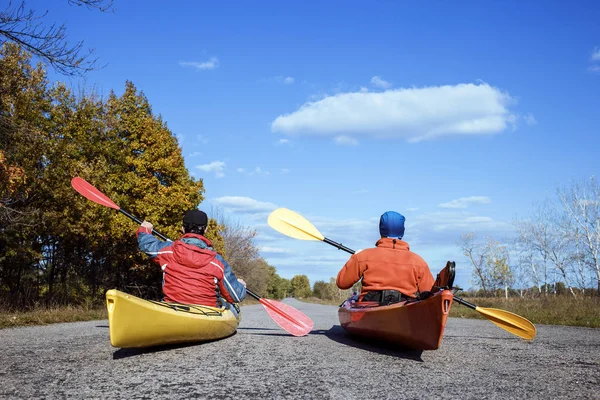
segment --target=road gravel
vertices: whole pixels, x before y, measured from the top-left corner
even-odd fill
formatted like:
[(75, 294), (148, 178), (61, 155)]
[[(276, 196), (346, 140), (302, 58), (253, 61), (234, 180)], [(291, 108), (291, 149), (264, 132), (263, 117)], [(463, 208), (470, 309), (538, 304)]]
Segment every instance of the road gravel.
[(110, 346), (107, 320), (0, 330), (0, 398), (140, 399), (409, 399), (600, 399), (600, 329), (537, 325), (537, 338), (531, 342), (524, 341), (497, 327), (487, 320), (449, 319), (440, 350), (419, 352), (405, 350), (354, 339), (338, 325), (337, 307), (304, 303), (287, 298), (284, 302), (308, 314), (315, 323), (314, 330), (306, 337), (294, 337), (279, 328), (260, 305), (242, 306), (243, 318), (237, 333), (227, 339), (201, 344), (170, 346), (148, 349), (117, 349)]

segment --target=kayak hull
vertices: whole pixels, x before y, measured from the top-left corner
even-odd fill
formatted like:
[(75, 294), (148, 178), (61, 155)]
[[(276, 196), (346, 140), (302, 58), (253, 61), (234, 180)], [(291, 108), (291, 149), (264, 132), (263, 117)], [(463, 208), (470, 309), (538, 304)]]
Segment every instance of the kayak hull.
[(442, 337), (452, 302), (453, 296), (451, 290), (441, 290), (425, 300), (410, 302), (402, 302), (383, 306), (373, 302), (361, 302), (348, 306), (346, 304), (339, 308), (338, 315), (341, 326), (350, 333), (358, 336), (380, 340), (416, 350), (436, 350), (441, 345)]
[(178, 343), (198, 342), (214, 340), (224, 338), (235, 333), (240, 321), (240, 316), (228, 309), (196, 305), (189, 305), (151, 301), (145, 300), (114, 289), (106, 292), (110, 337), (111, 345), (118, 348), (136, 348)]

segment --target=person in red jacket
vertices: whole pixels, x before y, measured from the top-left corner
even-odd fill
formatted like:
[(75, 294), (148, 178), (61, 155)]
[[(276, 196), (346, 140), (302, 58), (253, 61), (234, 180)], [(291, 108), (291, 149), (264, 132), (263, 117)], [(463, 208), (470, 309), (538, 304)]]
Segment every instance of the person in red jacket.
[(145, 220), (136, 233), (140, 250), (145, 253), (161, 266), (163, 273), (163, 285), (164, 301), (191, 304), (205, 305), (214, 307), (227, 306), (226, 302), (233, 304), (241, 302), (246, 296), (245, 282), (237, 278), (224, 258), (212, 248), (212, 244), (205, 236), (208, 223), (208, 216), (202, 210), (194, 209), (185, 212), (182, 225), (183, 237), (173, 242), (163, 242), (152, 235), (153, 225)]
[(404, 225), (405, 216), (393, 211), (387, 211), (381, 216), (379, 226), (381, 238), (376, 242), (376, 247), (363, 250), (353, 254), (337, 275), (336, 284), (341, 289), (349, 289), (362, 278), (362, 290), (358, 301), (377, 301), (383, 303), (389, 303), (411, 298), (416, 298), (421, 293), (430, 291), (434, 283), (434, 279), (426, 262), (417, 254), (410, 251), (409, 244), (402, 240), (405, 229)]

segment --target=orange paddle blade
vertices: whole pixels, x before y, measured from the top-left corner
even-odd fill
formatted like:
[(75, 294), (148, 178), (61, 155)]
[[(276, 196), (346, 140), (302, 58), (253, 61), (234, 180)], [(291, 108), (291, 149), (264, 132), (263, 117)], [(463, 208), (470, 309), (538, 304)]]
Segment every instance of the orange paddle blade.
[(116, 204), (109, 198), (89, 183), (83, 179), (79, 177), (74, 177), (71, 181), (71, 185), (76, 191), (89, 200), (104, 206), (118, 210), (121, 208)]
[(276, 323), (283, 329), (295, 336), (303, 336), (309, 333), (312, 329), (314, 325), (313, 321), (307, 316), (298, 310), (286, 304), (274, 300), (261, 298), (259, 301), (264, 307), (267, 312)]

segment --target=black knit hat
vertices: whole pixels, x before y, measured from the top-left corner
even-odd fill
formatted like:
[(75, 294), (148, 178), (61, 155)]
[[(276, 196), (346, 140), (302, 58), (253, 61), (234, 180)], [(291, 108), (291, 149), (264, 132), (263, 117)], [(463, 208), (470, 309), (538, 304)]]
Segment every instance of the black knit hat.
[(208, 218), (206, 213), (202, 211), (197, 209), (193, 209), (185, 212), (183, 219), (183, 225), (188, 227), (195, 226), (206, 226), (208, 223)]

